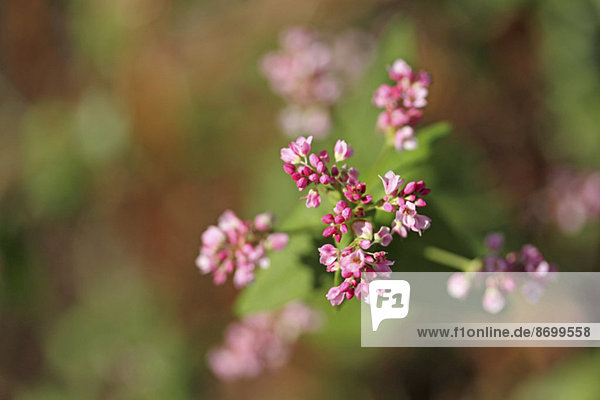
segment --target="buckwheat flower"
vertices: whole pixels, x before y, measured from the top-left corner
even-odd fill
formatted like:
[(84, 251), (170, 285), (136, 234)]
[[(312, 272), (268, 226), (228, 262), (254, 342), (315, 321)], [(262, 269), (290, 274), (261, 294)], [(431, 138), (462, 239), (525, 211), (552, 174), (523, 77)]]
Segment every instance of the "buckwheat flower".
[(394, 145), (397, 151), (401, 152), (405, 150), (415, 150), (418, 146), (416, 139), (414, 136), (414, 129), (408, 126), (404, 126), (395, 133), (394, 138)]
[(284, 233), (271, 233), (267, 238), (266, 243), (266, 247), (275, 251), (279, 251), (284, 249), (287, 245), (289, 240), (289, 236)]
[(338, 286), (335, 286), (329, 289), (328, 293), (326, 295), (327, 300), (331, 301), (332, 306), (338, 306), (344, 301), (346, 297), (346, 293), (349, 288), (349, 284), (346, 282), (344, 282)]
[[(401, 235), (399, 236), (405, 237), (408, 229), (416, 232), (420, 235), (422, 235), (422, 230), (425, 230), (429, 228), (431, 224), (431, 220), (426, 216), (417, 214), (416, 206), (415, 203), (410, 202), (406, 202), (400, 206), (399, 211), (397, 211), (394, 223), (395, 231)], [(400, 229), (401, 226), (406, 229)]]
[(429, 75), (422, 71), (416, 73), (402, 60), (396, 60), (388, 70), (391, 80), (396, 81), (394, 85), (382, 84), (375, 92), (373, 96), (373, 104), (377, 107), (383, 109), (378, 118), (377, 123), (378, 129), (385, 134), (389, 142), (393, 142), (397, 151), (412, 150), (417, 149), (417, 141), (415, 137), (413, 128), (420, 120), (423, 113), (421, 109), (427, 105), (428, 88), (431, 82)]
[(338, 140), (335, 145), (334, 150), (334, 154), (336, 162), (338, 162), (346, 160), (352, 156), (354, 152), (352, 148), (343, 140)]
[(269, 212), (265, 212), (267, 213), (262, 213), (257, 215), (254, 219), (254, 225), (256, 229), (262, 232), (268, 231), (268, 230), (272, 229), (273, 222), (274, 218), (273, 214)]
[(339, 250), (334, 246), (330, 244), (326, 244), (318, 249), (320, 254), (320, 260), (319, 258), (320, 263), (326, 266), (329, 273), (332, 270), (338, 258), (339, 254)]
[(310, 190), (307, 195), (308, 196), (302, 197), (302, 199), (306, 199), (306, 207), (309, 208), (314, 208), (319, 207), (319, 206), (321, 202), (321, 198), (318, 191), (314, 189), (310, 189)]
[(253, 378), (265, 372), (279, 368), (288, 362), (294, 346), (300, 335), (314, 331), (320, 327), (322, 316), (300, 302), (290, 302), (279, 311), (258, 313), (247, 316), (241, 320), (233, 323), (226, 329), (224, 341), (220, 346), (209, 351), (207, 358), (208, 364), (217, 377), (226, 381), (230, 381), (245, 378)]
[(493, 286), (491, 286), (486, 288), (483, 298), (483, 306), (484, 310), (492, 314), (496, 314), (500, 312), (504, 308), (505, 304), (505, 297), (500, 290)]
[(383, 184), (386, 195), (395, 197), (398, 193), (398, 189), (403, 185), (404, 181), (401, 177), (390, 170), (383, 177), (379, 176)]
[(380, 243), (383, 246), (387, 247), (391, 242), (393, 238), (389, 227), (385, 226), (383, 226), (375, 233), (374, 238), (376, 243)]
[(464, 273), (453, 273), (450, 277), (447, 283), (447, 289), (450, 296), (459, 299), (465, 298), (468, 293), (471, 286), (470, 278)]
[(567, 235), (574, 235), (580, 232), (586, 224), (597, 223), (600, 218), (600, 171), (578, 171), (562, 168), (551, 173), (548, 177), (548, 182), (545, 188), (533, 196), (530, 201), (529, 212), (541, 222), (546, 223), (552, 223), (563, 233)]
[(252, 282), (254, 278), (254, 272), (256, 268), (266, 268), (270, 264), (267, 255), (267, 249), (277, 251), (282, 249), (287, 245), (288, 237), (285, 233), (277, 233), (272, 231), (272, 215), (266, 213), (260, 214), (252, 221), (242, 221), (232, 211), (227, 210), (218, 218), (218, 226), (209, 226), (202, 236), (202, 243), (199, 254), (196, 260), (196, 265), (203, 274), (213, 273), (213, 280), (215, 284), (223, 284), (229, 275), (233, 274), (234, 284), (238, 289)]
[(286, 134), (293, 136), (311, 134), (317, 137), (325, 137), (331, 128), (331, 108), (344, 94), (345, 89), (350, 86), (363, 69), (370, 56), (372, 44), (357, 35), (346, 35), (342, 38), (335, 37), (331, 40), (322, 37), (316, 31), (303, 27), (294, 27), (282, 33), (280, 40), (281, 49), (265, 55), (260, 63), (262, 72), (268, 80), (272, 90), (286, 101), (287, 106), (280, 114), (279, 118), (281, 127)]
[(365, 255), (362, 249), (358, 249), (346, 255), (342, 255), (340, 259), (340, 266), (342, 273), (342, 278), (347, 278), (352, 276), (357, 278), (360, 277), (361, 268), (365, 265)]
[(410, 78), (412, 74), (412, 69), (404, 60), (398, 59), (392, 65), (392, 66), (387, 69), (391, 80), (399, 81), (406, 78)]
[(373, 228), (372, 224), (368, 221), (364, 220), (357, 220), (351, 224), (351, 230), (357, 238), (362, 239), (371, 240), (373, 237)]

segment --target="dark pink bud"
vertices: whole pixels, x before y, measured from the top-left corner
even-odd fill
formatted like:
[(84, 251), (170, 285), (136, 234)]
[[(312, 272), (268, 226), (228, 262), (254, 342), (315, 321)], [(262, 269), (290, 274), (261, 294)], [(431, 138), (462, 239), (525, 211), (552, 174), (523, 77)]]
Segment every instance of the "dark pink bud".
[(332, 176), (337, 176), (339, 173), (339, 171), (336, 165), (333, 165), (331, 169), (331, 172)]
[(421, 180), (416, 183), (415, 191), (419, 192), (424, 189), (425, 189), (425, 182)]
[(330, 224), (334, 222), (334, 218), (332, 214), (325, 214), (321, 219), (322, 222), (326, 224)]
[(293, 164), (287, 163), (283, 165), (283, 167), (284, 171), (288, 174), (291, 175), (295, 172), (296, 168)]
[(360, 195), (355, 193), (351, 197), (353, 202), (357, 202), (361, 200), (361, 196)]
[(314, 173), (309, 176), (309, 180), (312, 182), (315, 182), (319, 180), (319, 175), (315, 173)]
[(367, 204), (372, 201), (372, 197), (371, 195), (368, 195), (364, 196), (361, 200), (363, 204)]
[[(348, 299), (352, 299), (354, 295), (354, 290), (355, 289), (351, 288), (346, 292), (346, 298)], [(360, 273), (359, 271), (359, 276), (357, 277), (360, 277)]]
[(340, 227), (340, 231), (343, 235), (344, 234), (348, 233), (348, 228), (346, 224), (341, 224)]
[(296, 181), (302, 177), (300, 173), (296, 172), (294, 172), (291, 176), (294, 181)]
[(330, 183), (330, 177), (326, 175), (321, 175), (320, 179), (319, 177), (319, 182), (322, 184), (326, 184)]
[(365, 216), (364, 208), (360, 207), (358, 207), (354, 213), (354, 216), (357, 218), (361, 218)]
[(316, 168), (317, 166), (320, 161), (319, 157), (316, 154), (312, 153), (311, 153), (309, 157), (309, 161), (312, 166)]
[(415, 203), (416, 206), (419, 207), (423, 207), (427, 205), (426, 201), (424, 199), (420, 198), (418, 198)]
[(420, 191), (420, 194), (424, 196), (430, 193), (431, 189), (427, 188), (425, 188)]
[(296, 184), (299, 190), (302, 190), (307, 187), (308, 183), (308, 180), (304, 177), (302, 177), (296, 181)]
[(305, 176), (309, 176), (312, 172), (312, 171), (309, 167), (305, 166), (302, 166), (298, 168), (298, 172), (303, 175)]
[(337, 230), (336, 228), (332, 226), (328, 226), (328, 227), (324, 229), (323, 234), (324, 237), (328, 237), (333, 235), (335, 234)]
[(320, 159), (326, 164), (330, 162), (330, 158), (328, 152), (325, 150), (324, 150), (319, 153), (319, 155)]
[(338, 215), (334, 217), (334, 221), (336, 224), (340, 224), (344, 222), (345, 222), (345, 220), (343, 216), (339, 215)]
[(339, 243), (341, 241), (342, 235), (338, 233), (334, 235), (334, 237), (335, 241)]

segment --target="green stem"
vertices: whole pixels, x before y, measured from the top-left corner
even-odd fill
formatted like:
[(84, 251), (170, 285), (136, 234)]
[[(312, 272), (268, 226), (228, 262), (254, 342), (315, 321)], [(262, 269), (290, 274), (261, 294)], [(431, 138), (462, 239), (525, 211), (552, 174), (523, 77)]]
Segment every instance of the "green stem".
[(390, 152), (393, 148), (393, 144), (386, 140), (373, 166), (368, 175), (368, 179), (365, 182), (372, 184), (375, 180), (377, 175), (385, 173), (382, 171), (380, 171), (384, 164)]
[(424, 249), (424, 256), (431, 261), (450, 267), (466, 272), (475, 271), (481, 268), (481, 261), (478, 259), (470, 259), (437, 247), (429, 246)]

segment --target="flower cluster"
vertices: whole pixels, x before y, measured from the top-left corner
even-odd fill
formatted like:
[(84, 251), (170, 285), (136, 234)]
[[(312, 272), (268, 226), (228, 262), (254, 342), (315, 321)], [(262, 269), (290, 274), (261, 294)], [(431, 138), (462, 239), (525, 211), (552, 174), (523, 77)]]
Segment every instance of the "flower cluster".
[(301, 302), (293, 302), (287, 304), (283, 309), (276, 312), (254, 314), (246, 317), (240, 321), (232, 324), (227, 328), (223, 345), (211, 351), (208, 355), (208, 361), (212, 370), (220, 379), (229, 380), (254, 377), (267, 370), (272, 370), (286, 364), (289, 359), (293, 345), (301, 334), (314, 331), (320, 326), (321, 316)]
[(596, 171), (590, 172), (579, 172), (567, 169), (562, 169), (551, 173), (548, 186), (532, 201), (532, 211), (538, 215), (539, 219), (550, 220), (563, 232), (567, 234), (575, 234), (581, 230), (586, 223), (600, 220), (600, 172)]
[(269, 81), (273, 91), (283, 97), (289, 105), (280, 113), (280, 124), (285, 133), (294, 137), (304, 134), (309, 134), (323, 138), (329, 131), (331, 126), (330, 107), (338, 101), (345, 88), (361, 74), (369, 59), (372, 47), (372, 41), (363, 34), (353, 31), (340, 35), (332, 40), (324, 40), (315, 31), (302, 27), (294, 27), (283, 32), (280, 40), (281, 50), (269, 53), (261, 60), (262, 71)]
[[(331, 213), (326, 214), (320, 219), (326, 226), (323, 231), (323, 237), (333, 237), (336, 243), (341, 243), (343, 235), (351, 235), (349, 245), (340, 250), (329, 243), (319, 248), (320, 262), (331, 272), (335, 272), (344, 281), (330, 289), (326, 296), (333, 305), (340, 305), (345, 299), (362, 298), (366, 290), (360, 282), (361, 273), (391, 272), (392, 261), (388, 260), (386, 251), (369, 252), (373, 245), (389, 246), (393, 232), (405, 238), (409, 231), (420, 233), (431, 225), (431, 220), (417, 211), (428, 203), (422, 198), (430, 192), (423, 181), (414, 181), (406, 182), (392, 171), (388, 171), (381, 179), (385, 194), (381, 199), (374, 201), (372, 195), (368, 194), (366, 184), (360, 181), (358, 171), (346, 165), (338, 166), (337, 162), (344, 161), (353, 155), (354, 151), (344, 140), (338, 140), (334, 149), (334, 164), (327, 152), (311, 153), (312, 138), (300, 137), (285, 148), (281, 149), (281, 158), (284, 163), (283, 169), (295, 182), (298, 189), (302, 191), (308, 188), (308, 194), (302, 198), (306, 199), (306, 207), (318, 207), (321, 203), (320, 190), (338, 197)], [(367, 213), (378, 209), (395, 215), (391, 226), (382, 226), (376, 231), (372, 222), (367, 219)]]
[(196, 264), (203, 274), (212, 273), (215, 284), (221, 284), (225, 282), (228, 274), (233, 274), (234, 286), (241, 288), (254, 280), (254, 272), (257, 267), (265, 268), (269, 266), (269, 260), (267, 256), (267, 250), (281, 250), (287, 245), (288, 239), (287, 234), (273, 232), (273, 216), (269, 213), (258, 214), (253, 221), (244, 221), (238, 218), (234, 212), (227, 210), (219, 218), (217, 226), (209, 226), (202, 235), (202, 243), (199, 255), (196, 260)]
[(394, 81), (394, 85), (383, 84), (375, 91), (372, 102), (375, 106), (383, 109), (378, 118), (377, 125), (378, 129), (386, 134), (389, 140), (393, 140), (395, 147), (399, 151), (416, 149), (417, 145), (413, 127), (419, 122), (423, 114), (422, 110), (427, 104), (428, 87), (431, 83), (430, 75), (423, 71), (414, 72), (405, 61), (398, 58), (388, 70), (390, 79)]
[(453, 297), (461, 299), (466, 297), (471, 287), (483, 284), (485, 288), (483, 299), (483, 308), (490, 313), (496, 314), (504, 308), (508, 294), (519, 289), (530, 302), (537, 302), (543, 293), (545, 286), (552, 277), (551, 272), (555, 272), (558, 268), (546, 261), (538, 249), (530, 244), (525, 244), (519, 252), (510, 252), (504, 256), (500, 256), (499, 252), (503, 246), (503, 238), (501, 234), (494, 233), (486, 236), (486, 245), (490, 252), (483, 259), (481, 271), (453, 274), (448, 281), (448, 292)]

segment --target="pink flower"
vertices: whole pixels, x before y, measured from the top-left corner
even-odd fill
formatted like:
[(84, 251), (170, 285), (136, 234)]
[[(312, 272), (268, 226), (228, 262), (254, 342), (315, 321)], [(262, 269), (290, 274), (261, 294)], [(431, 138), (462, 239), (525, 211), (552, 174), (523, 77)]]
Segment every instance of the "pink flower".
[(271, 233), (267, 238), (267, 247), (274, 250), (275, 251), (279, 251), (283, 249), (287, 246), (289, 240), (289, 236), (287, 234), (283, 233)]
[(386, 195), (391, 196), (395, 196), (400, 186), (405, 182), (401, 179), (400, 175), (396, 175), (393, 171), (389, 170), (383, 177), (379, 176), (382, 181)]
[(408, 126), (405, 126), (397, 131), (394, 137), (394, 145), (397, 151), (412, 150), (416, 149), (418, 146), (416, 138), (414, 136), (414, 129)]
[(377, 107), (382, 108), (393, 107), (399, 99), (401, 94), (398, 88), (383, 84), (376, 90), (373, 96), (373, 104)]
[(382, 226), (377, 233), (375, 233), (374, 237), (376, 242), (381, 243), (382, 246), (386, 246), (386, 247), (390, 244), (392, 240), (392, 236), (390, 231), (390, 227)]
[(362, 239), (371, 240), (373, 236), (373, 228), (372, 224), (368, 221), (364, 220), (358, 220), (352, 223), (351, 229), (355, 235), (357, 237)]
[(337, 248), (330, 244), (326, 244), (319, 248), (320, 258), (320, 263), (330, 268), (337, 260), (339, 252)]
[(328, 293), (326, 294), (326, 298), (331, 302), (332, 306), (337, 306), (341, 304), (344, 300), (345, 298), (345, 293), (341, 288), (344, 283), (341, 283), (343, 284), (339, 286), (335, 286), (329, 289)]
[(294, 152), (300, 156), (305, 157), (307, 156), (311, 149), (311, 145), (313, 137), (311, 135), (307, 138), (306, 138), (302, 136), (298, 137), (296, 141), (291, 143), (290, 147)]
[(319, 206), (321, 202), (321, 198), (318, 191), (314, 189), (310, 189), (310, 190), (307, 195), (308, 196), (301, 197), (302, 199), (306, 199), (306, 207), (309, 208), (314, 208), (319, 207)]
[(223, 284), (229, 274), (234, 274), (234, 285), (239, 288), (249, 284), (254, 279), (254, 270), (259, 267), (264, 268), (268, 267), (269, 260), (266, 254), (266, 248), (277, 251), (283, 249), (287, 244), (288, 238), (286, 234), (272, 232), (273, 216), (269, 213), (258, 214), (253, 221), (242, 221), (232, 211), (227, 210), (219, 217), (218, 226), (209, 226), (202, 236), (202, 243), (199, 254), (196, 260), (196, 264), (202, 274), (212, 273), (215, 284)]
[(458, 299), (462, 299), (466, 297), (470, 288), (470, 282), (467, 278), (465, 274), (459, 272), (451, 275), (447, 283), (447, 289), (450, 296)]
[(358, 249), (346, 255), (342, 255), (340, 262), (340, 266), (342, 273), (342, 277), (347, 278), (352, 276), (356, 277), (360, 277), (360, 272), (361, 268), (365, 265), (365, 253), (360, 249)]
[(397, 81), (401, 80), (405, 78), (410, 78), (412, 74), (412, 69), (404, 60), (398, 59), (393, 63), (391, 67), (388, 68), (390, 79)]
[(202, 242), (204, 246), (211, 249), (216, 248), (223, 243), (225, 239), (225, 235), (220, 229), (215, 226), (209, 226), (206, 231), (202, 235)]
[(272, 213), (268, 212), (264, 213), (262, 213), (257, 215), (254, 219), (254, 225), (256, 229), (262, 232), (269, 231), (272, 227), (273, 222), (274, 218)]
[(288, 362), (294, 345), (301, 334), (315, 331), (319, 327), (321, 319), (320, 315), (302, 303), (296, 302), (290, 302), (279, 311), (264, 313), (252, 314), (237, 322), (232, 323), (226, 330), (223, 344), (209, 351), (207, 358), (210, 367), (217, 377), (226, 381), (255, 377), (265, 371), (279, 368)]
[(395, 81), (395, 86), (381, 85), (376, 91), (373, 98), (373, 104), (385, 110), (378, 116), (377, 126), (380, 131), (384, 132), (389, 141), (393, 139), (395, 147), (398, 151), (413, 150), (417, 148), (417, 142), (414, 136), (413, 127), (419, 122), (423, 113), (421, 109), (427, 105), (428, 86), (432, 83), (429, 75), (422, 71), (414, 73), (408, 64), (402, 60), (396, 60), (388, 70), (391, 79)]
[(504, 308), (505, 304), (505, 298), (501, 291), (497, 288), (493, 286), (489, 286), (485, 291), (483, 299), (483, 309), (492, 314), (496, 314)]
[(354, 152), (352, 148), (343, 140), (338, 140), (335, 145), (334, 149), (334, 153), (336, 162), (344, 161), (352, 156)]

